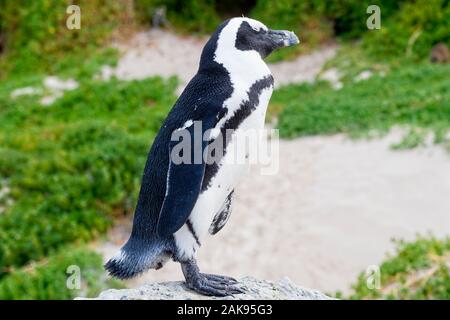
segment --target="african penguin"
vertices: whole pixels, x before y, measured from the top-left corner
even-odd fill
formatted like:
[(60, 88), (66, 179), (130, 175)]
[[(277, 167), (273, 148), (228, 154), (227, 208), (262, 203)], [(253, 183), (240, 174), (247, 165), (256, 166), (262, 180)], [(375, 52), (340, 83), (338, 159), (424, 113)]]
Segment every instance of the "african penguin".
[[(204, 295), (224, 296), (244, 292), (237, 285), (237, 281), (231, 277), (201, 273), (196, 262), (196, 252), (208, 233), (215, 234), (224, 226), (230, 214), (234, 188), (247, 170), (247, 166), (228, 162), (236, 135), (242, 130), (263, 128), (266, 109), (273, 90), (273, 76), (263, 59), (276, 49), (297, 44), (299, 40), (293, 32), (271, 30), (259, 21), (243, 17), (228, 19), (220, 25), (206, 44), (202, 52), (198, 72), (188, 84), (168, 115), (157, 135), (149, 152), (143, 175), (130, 238), (118, 253), (106, 263), (105, 267), (112, 276), (122, 279), (131, 278), (151, 268), (160, 269), (170, 258), (180, 263), (188, 287)], [(214, 143), (221, 142), (221, 156), (210, 161), (201, 155), (199, 161), (175, 162), (172, 157), (179, 141), (173, 141), (173, 133), (189, 132), (190, 143), (200, 148), (200, 155), (211, 150)], [(194, 151), (181, 151), (178, 156), (195, 156)], [(196, 131), (208, 139), (196, 139)], [(231, 139), (225, 139), (230, 130), (232, 134)]]

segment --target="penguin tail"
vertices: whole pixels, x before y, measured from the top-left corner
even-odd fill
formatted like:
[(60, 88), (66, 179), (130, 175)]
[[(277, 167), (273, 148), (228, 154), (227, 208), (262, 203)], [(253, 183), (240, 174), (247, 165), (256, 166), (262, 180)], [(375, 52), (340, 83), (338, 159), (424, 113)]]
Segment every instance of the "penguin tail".
[(161, 269), (163, 266), (172, 255), (169, 250), (167, 250), (163, 242), (147, 243), (141, 243), (131, 238), (120, 250), (120, 251), (105, 264), (104, 267), (108, 272), (112, 276), (119, 279), (129, 279), (138, 275), (149, 269)]

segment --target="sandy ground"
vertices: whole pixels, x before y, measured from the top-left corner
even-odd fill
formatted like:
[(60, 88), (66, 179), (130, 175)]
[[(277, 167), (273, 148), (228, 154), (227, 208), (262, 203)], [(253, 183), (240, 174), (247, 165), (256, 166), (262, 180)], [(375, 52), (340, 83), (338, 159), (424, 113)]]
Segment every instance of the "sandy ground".
[[(394, 131), (383, 139), (353, 141), (341, 135), (304, 138), (280, 142), (280, 169), (277, 175), (262, 176), (255, 166), (237, 190), (233, 212), (227, 226), (203, 245), (198, 256), (200, 265), (204, 271), (238, 276), (249, 275), (274, 281), (287, 276), (300, 285), (326, 291), (347, 290), (358, 274), (370, 265), (379, 263), (393, 247), (390, 239), (394, 237), (410, 239), (416, 234), (430, 231), (440, 236), (450, 232), (450, 156), (437, 146), (405, 151), (392, 151), (389, 146), (400, 138), (398, 132)], [(181, 38), (159, 31), (138, 35), (131, 49), (126, 50), (116, 70), (112, 71), (124, 78), (141, 78), (158, 74), (165, 76), (177, 74), (186, 82), (196, 70), (198, 57), (204, 40)], [(326, 60), (334, 54), (335, 47), (327, 48), (289, 63), (285, 62), (271, 66), (277, 83), (313, 80)], [(111, 230), (105, 241), (93, 245), (108, 259), (127, 240), (131, 227), (130, 220), (124, 220)], [(172, 280), (183, 279), (178, 264), (170, 262), (162, 270), (151, 271), (129, 283), (131, 287), (149, 281)], [(182, 58), (183, 67), (174, 61)]]
[[(116, 44), (123, 54), (115, 70), (105, 70), (104, 75), (105, 79), (113, 74), (122, 79), (140, 79), (152, 76), (158, 76), (168, 77), (176, 75), (182, 81), (177, 93), (180, 93), (185, 86), (197, 71), (202, 49), (208, 38), (182, 37), (163, 30), (151, 30), (139, 33), (127, 43)], [(290, 83), (309, 81), (313, 81), (326, 61), (335, 55), (337, 46), (331, 44), (322, 49), (292, 61), (271, 64), (270, 68), (274, 77), (276, 87)]]

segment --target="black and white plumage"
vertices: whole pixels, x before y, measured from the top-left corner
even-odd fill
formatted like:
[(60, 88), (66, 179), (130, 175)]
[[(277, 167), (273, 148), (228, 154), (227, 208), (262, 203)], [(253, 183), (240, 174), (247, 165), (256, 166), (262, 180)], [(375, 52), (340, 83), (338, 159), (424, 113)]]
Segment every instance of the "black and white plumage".
[[(105, 267), (112, 276), (123, 279), (130, 278), (150, 268), (160, 269), (169, 258), (181, 263), (188, 287), (206, 295), (226, 295), (241, 292), (233, 278), (200, 273), (195, 261), (195, 254), (207, 234), (215, 234), (224, 226), (230, 215), (233, 190), (247, 170), (247, 164), (233, 164), (227, 160), (227, 151), (235, 142), (234, 136), (242, 130), (263, 128), (266, 109), (273, 90), (273, 77), (263, 59), (277, 48), (297, 44), (299, 39), (291, 32), (271, 30), (258, 21), (247, 18), (233, 18), (221, 24), (204, 47), (201, 57), (198, 72), (189, 83), (168, 115), (152, 145), (144, 171), (140, 193), (135, 212), (131, 236), (118, 254), (106, 263)], [(183, 129), (194, 135), (195, 121), (201, 121), (201, 134), (208, 130), (212, 132), (209, 141), (201, 141), (201, 150), (208, 150), (216, 140), (224, 138), (227, 129), (232, 129), (233, 137), (223, 145), (223, 157), (212, 163), (203, 161), (193, 164), (176, 164), (169, 158), (178, 141), (171, 141), (172, 132)]]

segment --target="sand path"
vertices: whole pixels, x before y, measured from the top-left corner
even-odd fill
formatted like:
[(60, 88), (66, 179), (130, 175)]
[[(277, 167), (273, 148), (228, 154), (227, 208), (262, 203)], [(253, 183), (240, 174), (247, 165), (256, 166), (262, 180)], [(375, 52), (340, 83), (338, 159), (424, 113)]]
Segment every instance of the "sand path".
[[(105, 76), (115, 75), (122, 79), (141, 79), (153, 76), (161, 76), (165, 77), (176, 76), (182, 81), (178, 90), (179, 94), (185, 86), (197, 71), (199, 61), (202, 49), (208, 38), (190, 37), (182, 37), (163, 30), (152, 30), (139, 33), (126, 43), (115, 44), (123, 54), (115, 70), (105, 72)], [(298, 82), (313, 81), (326, 61), (336, 54), (337, 45), (329, 45), (321, 49), (292, 61), (271, 64), (270, 68), (275, 80), (275, 86), (279, 86)]]

